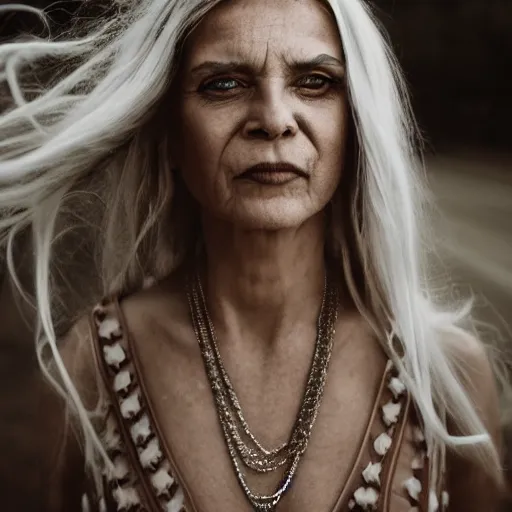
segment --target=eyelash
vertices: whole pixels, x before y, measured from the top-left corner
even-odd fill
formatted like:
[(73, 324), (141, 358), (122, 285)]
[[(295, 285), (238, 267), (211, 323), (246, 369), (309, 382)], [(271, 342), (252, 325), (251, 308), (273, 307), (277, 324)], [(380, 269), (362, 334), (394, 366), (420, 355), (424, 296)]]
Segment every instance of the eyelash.
[[(239, 80), (234, 78), (225, 77), (227, 78), (218, 78), (206, 81), (200, 86), (199, 91), (216, 95), (224, 95), (233, 91), (235, 88), (219, 88), (211, 87), (218, 83), (232, 82), (240, 85), (244, 83)], [(306, 87), (309, 91), (317, 92), (319, 91), (324, 92), (323, 89), (327, 84), (328, 88), (328, 92), (332, 88), (341, 86), (343, 82), (341, 79), (327, 76), (322, 74), (311, 74), (303, 76), (300, 80), (308, 80), (306, 79), (320, 80), (324, 82), (320, 87), (316, 88)]]

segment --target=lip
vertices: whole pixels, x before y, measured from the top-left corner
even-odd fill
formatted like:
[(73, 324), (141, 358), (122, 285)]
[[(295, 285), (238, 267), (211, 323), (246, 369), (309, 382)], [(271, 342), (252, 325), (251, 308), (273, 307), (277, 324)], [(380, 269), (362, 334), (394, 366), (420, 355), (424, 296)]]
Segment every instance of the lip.
[(243, 179), (263, 184), (275, 185), (284, 184), (299, 178), (306, 178), (310, 177), (306, 171), (288, 162), (263, 162), (250, 167), (236, 177), (238, 179)]

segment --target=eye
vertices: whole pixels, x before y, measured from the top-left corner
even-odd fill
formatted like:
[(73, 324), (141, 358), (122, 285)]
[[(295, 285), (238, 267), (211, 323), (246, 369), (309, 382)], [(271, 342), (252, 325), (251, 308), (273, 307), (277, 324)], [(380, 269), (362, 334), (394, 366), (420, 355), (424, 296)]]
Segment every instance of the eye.
[(203, 91), (221, 94), (226, 92), (230, 92), (239, 87), (243, 87), (243, 84), (237, 80), (232, 78), (218, 78), (216, 79), (210, 80), (201, 85), (200, 90)]
[(300, 78), (297, 83), (297, 86), (308, 94), (315, 93), (319, 93), (327, 91), (336, 86), (340, 86), (342, 84), (342, 80), (337, 78), (330, 77), (322, 74), (310, 74), (312, 75), (307, 75)]

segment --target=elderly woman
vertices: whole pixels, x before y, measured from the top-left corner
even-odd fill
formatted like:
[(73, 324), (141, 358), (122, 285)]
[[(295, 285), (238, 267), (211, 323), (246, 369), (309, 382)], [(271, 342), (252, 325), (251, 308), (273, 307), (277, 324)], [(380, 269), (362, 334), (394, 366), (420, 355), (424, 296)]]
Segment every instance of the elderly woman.
[[(120, 0), (113, 15), (97, 21), (87, 32), (52, 40), (33, 40), (1, 45), (2, 78), (9, 87), (15, 104), (0, 117), (2, 229), (12, 281), (17, 282), (11, 248), (19, 233), (30, 229), (33, 235), (35, 298), (39, 319), (38, 350), (43, 371), (65, 399), (72, 415), (52, 489), (53, 510), (244, 511), (314, 512), (365, 511), (492, 511), (501, 481), (496, 392), (491, 368), (481, 344), (459, 325), (469, 310), (441, 307), (430, 289), (424, 257), (426, 228), (421, 183), (415, 171), (414, 126), (397, 66), (370, 13), (360, 0)], [(68, 280), (79, 285), (86, 311), (66, 307), (58, 264), (70, 247), (58, 239), (78, 229), (83, 243), (76, 248), (76, 261), (95, 253), (97, 265), (89, 269), (91, 282), (102, 281), (104, 299), (98, 304), (78, 269), (68, 268)], [(69, 476), (84, 474), (81, 503), (61, 500)], [(56, 62), (56, 74), (35, 88), (30, 73)], [(56, 328), (63, 318), (78, 320), (65, 337), (59, 337)]]

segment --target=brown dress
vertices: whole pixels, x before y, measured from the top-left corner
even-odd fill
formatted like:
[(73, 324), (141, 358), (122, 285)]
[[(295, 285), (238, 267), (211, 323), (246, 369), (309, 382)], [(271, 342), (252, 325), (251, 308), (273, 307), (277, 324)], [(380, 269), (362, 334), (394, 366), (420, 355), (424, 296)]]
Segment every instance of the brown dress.
[[(100, 429), (100, 435), (107, 453), (114, 463), (114, 470), (105, 474), (103, 496), (84, 495), (83, 510), (114, 511), (137, 511), (198, 512), (173, 460), (173, 455), (165, 442), (152, 409), (151, 401), (144, 387), (136, 350), (129, 336), (125, 320), (117, 298), (94, 307), (90, 320), (97, 362), (101, 370), (108, 395), (105, 411), (105, 419)], [(354, 465), (332, 512), (359, 511), (404, 512), (446, 512), (448, 508), (448, 495), (444, 490), (444, 477), (436, 467), (429, 463), (423, 431), (413, 401), (390, 361), (383, 375), (369, 422)]]

